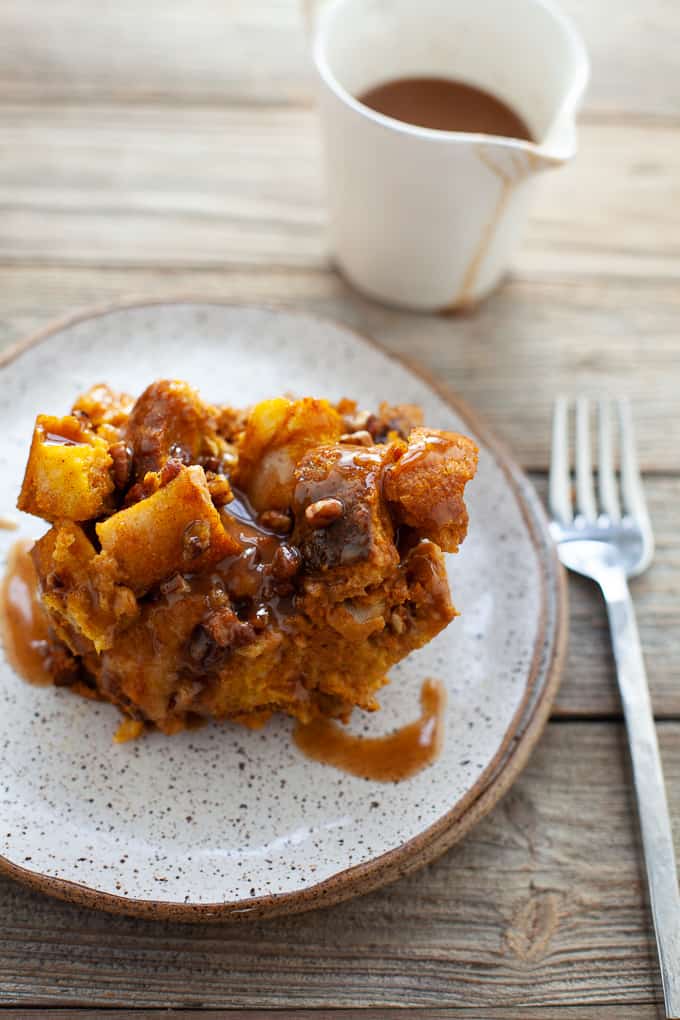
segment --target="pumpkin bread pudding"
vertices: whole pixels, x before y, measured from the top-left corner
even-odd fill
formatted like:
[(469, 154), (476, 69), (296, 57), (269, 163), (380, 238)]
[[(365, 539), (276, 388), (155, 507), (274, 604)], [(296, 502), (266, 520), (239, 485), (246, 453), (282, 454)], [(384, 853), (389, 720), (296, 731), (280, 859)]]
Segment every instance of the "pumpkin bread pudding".
[(373, 711), (390, 667), (435, 636), (455, 617), (442, 553), (457, 551), (469, 523), (462, 494), (476, 470), (477, 449), (466, 436), (425, 428), (417, 407), (382, 405), (377, 413), (360, 412), (353, 401), (274, 398), (245, 410), (207, 404), (184, 382), (163, 380), (150, 385), (137, 400), (99, 384), (79, 398), (66, 417), (38, 416), (18, 506), (52, 525), (32, 550), (49, 630), (47, 663), (55, 685), (115, 703), (129, 719), (124, 734), (135, 735), (148, 723), (171, 735), (203, 717), (259, 725), (274, 712), (285, 712), (306, 723), (322, 715), (346, 720), (354, 707)]

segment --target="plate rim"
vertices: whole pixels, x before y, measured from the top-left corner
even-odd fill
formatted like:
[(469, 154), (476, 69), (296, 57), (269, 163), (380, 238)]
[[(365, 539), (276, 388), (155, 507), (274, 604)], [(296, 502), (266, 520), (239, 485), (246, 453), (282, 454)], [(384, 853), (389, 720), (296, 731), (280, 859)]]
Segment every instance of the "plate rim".
[[(161, 921), (208, 922), (265, 918), (301, 913), (341, 902), (379, 888), (435, 860), (456, 843), (499, 802), (523, 770), (548, 721), (559, 686), (566, 657), (568, 634), (568, 594), (565, 574), (550, 536), (547, 515), (528, 477), (508, 449), (468, 403), (411, 358), (394, 352), (348, 323), (283, 302), (252, 303), (192, 293), (130, 298), (89, 306), (52, 320), (0, 353), (0, 371), (37, 345), (84, 321), (100, 318), (120, 311), (178, 305), (206, 306), (290, 314), (339, 327), (403, 366), (437, 393), (458, 415), (490, 452), (504, 475), (519, 508), (540, 565), (540, 605), (537, 637), (525, 691), (494, 757), (462, 798), (428, 827), (403, 843), (369, 860), (341, 870), (318, 883), (302, 889), (239, 900), (210, 903), (193, 903), (133, 898), (99, 890), (85, 884), (27, 869), (0, 854), (0, 872), (28, 887), (65, 901), (113, 913)], [(551, 593), (554, 600), (551, 656), (542, 669), (542, 653), (549, 627), (547, 608)]]

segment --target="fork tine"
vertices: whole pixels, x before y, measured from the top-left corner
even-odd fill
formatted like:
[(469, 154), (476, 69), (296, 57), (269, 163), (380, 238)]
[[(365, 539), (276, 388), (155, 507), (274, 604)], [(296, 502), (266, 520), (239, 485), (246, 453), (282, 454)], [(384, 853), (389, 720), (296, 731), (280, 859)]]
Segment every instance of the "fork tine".
[(597, 516), (592, 468), (590, 430), (589, 422), (590, 414), (589, 400), (582, 397), (576, 401), (576, 499), (578, 511), (589, 521), (594, 521)]
[(551, 455), (549, 489), (549, 503), (551, 512), (554, 518), (564, 524), (571, 523), (573, 516), (571, 497), (571, 487), (569, 467), (568, 442), (568, 402), (566, 398), (560, 397), (555, 401), (553, 416), (552, 448)]
[(637, 520), (641, 525), (649, 527), (649, 517), (638, 463), (631, 409), (629, 401), (623, 397), (617, 401), (621, 436), (620, 448), (621, 468), (621, 486), (624, 512)]
[(611, 414), (611, 404), (609, 400), (601, 399), (598, 407), (599, 429), (598, 472), (600, 503), (603, 511), (613, 522), (619, 522), (621, 514), (614, 465), (614, 453)]

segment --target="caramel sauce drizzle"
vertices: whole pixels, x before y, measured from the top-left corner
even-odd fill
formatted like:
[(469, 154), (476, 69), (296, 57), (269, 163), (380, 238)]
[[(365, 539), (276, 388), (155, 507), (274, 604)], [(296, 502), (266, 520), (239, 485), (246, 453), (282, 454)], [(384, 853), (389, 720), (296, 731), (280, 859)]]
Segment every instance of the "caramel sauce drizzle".
[(438, 757), (443, 743), (446, 691), (441, 681), (426, 679), (423, 683), (420, 696), (421, 714), (418, 719), (385, 736), (371, 738), (350, 734), (334, 721), (321, 718), (306, 725), (297, 724), (293, 736), (294, 742), (306, 757), (356, 776), (380, 782), (396, 782), (412, 777), (430, 764)]
[(48, 626), (39, 598), (38, 580), (30, 552), (34, 542), (30, 540), (19, 540), (10, 549), (6, 571), (0, 590), (0, 631), (7, 659), (15, 671), (28, 682), (35, 685), (46, 686), (52, 684), (52, 678), (46, 666)]

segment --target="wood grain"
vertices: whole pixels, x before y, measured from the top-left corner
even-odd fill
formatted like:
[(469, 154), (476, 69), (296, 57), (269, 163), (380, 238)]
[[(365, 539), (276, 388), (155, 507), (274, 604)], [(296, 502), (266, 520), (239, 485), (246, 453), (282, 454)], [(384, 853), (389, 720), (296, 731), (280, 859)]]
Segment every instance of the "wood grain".
[[(528, 768), (511, 793), (463, 844), (423, 871), (384, 890), (326, 911), (279, 921), (200, 928), (115, 918), (49, 900), (6, 880), (0, 880), (0, 986), (4, 1005), (79, 1005), (197, 1008), (374, 1006), (470, 1008), (576, 1006), (620, 1005), (623, 1017), (628, 1004), (653, 1002), (657, 995), (636, 837), (636, 825), (626, 773), (625, 739), (619, 725), (551, 723)], [(659, 726), (672, 814), (680, 818), (680, 726), (672, 722)]]
[(400, 313), (361, 298), (331, 271), (258, 267), (192, 270), (0, 265), (0, 348), (76, 308), (129, 296), (157, 296), (186, 293), (242, 302), (285, 304), (337, 319), (375, 338), (393, 352), (412, 358), (467, 399), (492, 426), (528, 470), (545, 471), (549, 464), (550, 416), (554, 397), (564, 391), (598, 396), (604, 392), (628, 395), (633, 403), (643, 470), (655, 473), (677, 473), (680, 444), (680, 406), (677, 395), (680, 306), (680, 286), (673, 282), (568, 277), (550, 282), (513, 278), (473, 315), (445, 318)]
[[(62, 1020), (161, 1020), (164, 1016), (176, 1020), (272, 1020), (272, 1012), (268, 1010), (242, 1010), (238, 1009), (212, 1010), (163, 1010), (120, 1010), (116, 1009), (96, 1010), (74, 1008), (59, 1011), (55, 1016)], [(274, 1015), (275, 1020), (404, 1020), (404, 1010), (400, 1008), (362, 1009), (323, 1009), (277, 1010)], [(561, 1006), (509, 1008), (494, 1006), (493, 1020), (593, 1020), (592, 1006)], [(490, 1020), (490, 1013), (463, 1007), (450, 1009), (409, 1010), (410, 1015), (422, 1016), (425, 1020)], [(661, 1014), (655, 1005), (626, 1004), (625, 1020), (659, 1020)], [(1, 1020), (45, 1020), (45, 1010), (5, 1010), (0, 1006)], [(622, 1020), (621, 1006), (598, 1007), (597, 1020)]]
[[(301, 14), (303, 0), (228, 0), (148, 0), (143, 5), (130, 0), (98, 4), (95, 18), (89, 0), (4, 0), (0, 7), (0, 36), (4, 58), (0, 66), (0, 93), (10, 98), (33, 99), (43, 102), (92, 102), (114, 98), (128, 102), (215, 103), (307, 102), (311, 88)], [(674, 0), (637, 0), (622, 5), (614, 0), (562, 0), (561, 7), (571, 15), (583, 34), (591, 54), (593, 77), (587, 100), (587, 111), (619, 119), (623, 111), (634, 115), (676, 117), (680, 115), (677, 57), (680, 40), (680, 10)]]
[[(0, 119), (0, 211), (0, 261), (11, 263), (176, 267), (286, 266), (325, 267), (328, 262), (321, 159), (316, 118), (314, 110), (266, 107), (257, 109), (165, 108), (150, 106), (5, 106)], [(515, 273), (539, 282), (554, 282), (577, 274), (680, 279), (680, 149), (676, 127), (653, 123), (615, 123), (583, 125), (580, 154), (571, 166), (547, 173), (523, 245), (515, 259)]]

